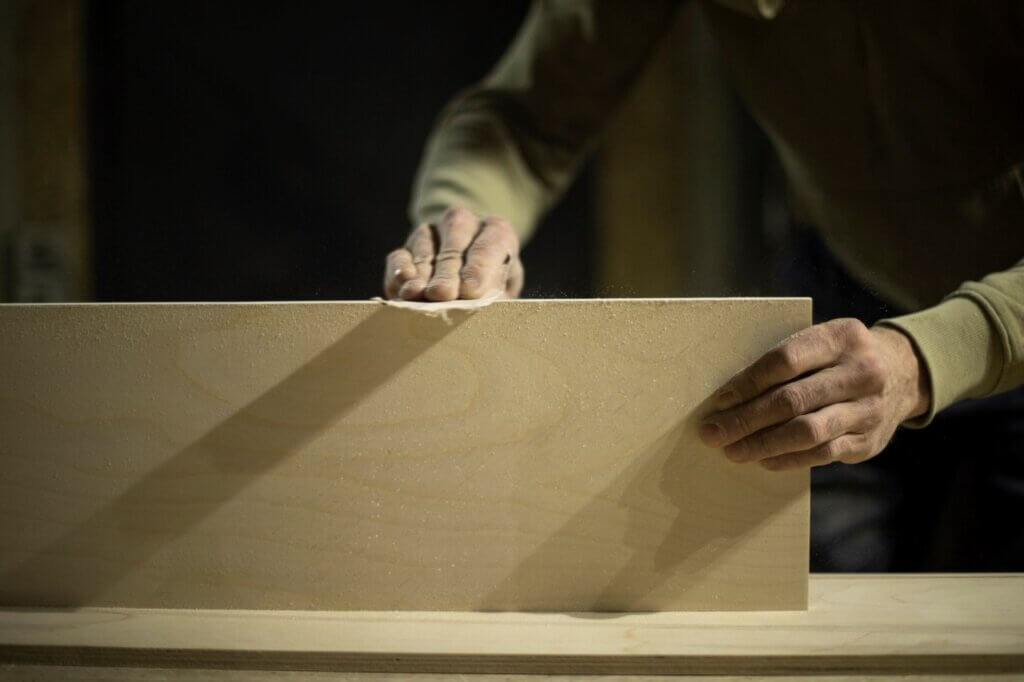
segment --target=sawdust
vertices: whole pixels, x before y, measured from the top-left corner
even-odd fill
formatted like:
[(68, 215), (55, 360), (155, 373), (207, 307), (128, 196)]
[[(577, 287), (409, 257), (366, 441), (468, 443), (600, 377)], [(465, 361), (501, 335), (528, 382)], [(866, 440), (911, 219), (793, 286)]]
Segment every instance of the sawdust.
[(461, 299), (450, 301), (436, 302), (393, 300), (376, 297), (370, 299), (386, 306), (410, 310), (426, 316), (439, 318), (448, 324), (453, 323), (448, 314), (452, 311), (467, 311), (472, 312), (486, 307), (500, 299), (504, 292), (497, 289), (478, 299)]

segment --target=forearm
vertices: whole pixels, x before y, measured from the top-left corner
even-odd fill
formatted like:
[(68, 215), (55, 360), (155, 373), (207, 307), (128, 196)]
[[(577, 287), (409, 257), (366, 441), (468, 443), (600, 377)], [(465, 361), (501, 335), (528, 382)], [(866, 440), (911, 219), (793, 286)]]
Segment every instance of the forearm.
[(625, 3), (620, 0), (564, 0), (557, 2), (537, 0), (510, 49), (486, 79), (449, 105), (429, 140), (417, 177), (410, 209), (413, 223), (431, 222), (446, 209), (460, 204), (483, 216), (500, 215), (512, 222), (523, 239), (528, 236), (539, 218), (568, 186), (610, 115), (673, 22), (678, 0)]
[(582, 149), (561, 159), (548, 159), (540, 166), (528, 163), (523, 151), (524, 140), (513, 132), (495, 93), (477, 89), (465, 94), (450, 105), (427, 143), (414, 186), (410, 214), (413, 224), (436, 223), (448, 208), (462, 205), (480, 216), (499, 215), (514, 225), (521, 240), (528, 238), (541, 215), (554, 202), (571, 180), (583, 153)]

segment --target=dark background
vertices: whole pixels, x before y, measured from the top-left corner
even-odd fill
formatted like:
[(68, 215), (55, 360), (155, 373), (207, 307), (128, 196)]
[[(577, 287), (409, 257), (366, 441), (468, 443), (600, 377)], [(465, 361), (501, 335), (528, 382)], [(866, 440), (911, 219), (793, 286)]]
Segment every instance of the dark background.
[[(262, 2), (135, 1), (91, 2), (87, 18), (90, 143), (90, 173), (96, 301), (362, 299), (379, 294), (385, 254), (402, 243), (410, 226), (406, 211), (411, 183), (423, 144), (437, 114), (452, 95), (483, 76), (503, 52), (526, 12), (527, 1), (490, 3), (456, 0), (434, 3)], [(592, 295), (592, 173), (588, 170), (548, 220), (524, 253), (529, 265), (525, 296), (585, 296)]]

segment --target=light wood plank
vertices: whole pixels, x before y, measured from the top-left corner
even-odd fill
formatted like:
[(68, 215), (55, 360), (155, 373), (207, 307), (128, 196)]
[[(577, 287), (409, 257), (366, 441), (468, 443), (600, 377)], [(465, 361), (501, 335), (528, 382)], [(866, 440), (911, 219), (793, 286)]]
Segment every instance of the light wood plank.
[(265, 669), (472, 673), (761, 674), (901, 674), (935, 672), (950, 674), (1024, 672), (1024, 575), (937, 576), (818, 576), (812, 576), (810, 610), (782, 612), (674, 612), (622, 615), (493, 613), (184, 611), (109, 609), (0, 611), (0, 660), (8, 661), (168, 667), (213, 667)]
[(453, 312), (449, 322), (369, 303), (5, 306), (0, 311), (0, 604), (11, 606), (105, 606), (278, 609), (603, 611), (805, 608), (808, 558), (808, 473), (775, 473), (731, 463), (696, 439), (695, 424), (706, 398), (722, 381), (783, 338), (810, 323), (808, 299), (731, 300), (537, 301), (500, 302), (472, 314)]
[[(788, 678), (770, 675), (547, 675), (393, 673), (362, 673), (356, 672), (217, 670), (206, 669), (73, 666), (0, 665), (0, 682), (314, 682), (541, 682), (549, 680), (557, 682), (671, 682), (675, 680), (688, 680), (696, 682), (751, 682), (756, 679), (777, 682)], [(941, 682), (1020, 682), (1020, 673), (965, 673), (954, 676), (942, 673), (902, 674), (881, 674), (800, 675), (797, 682), (907, 682), (911, 680), (935, 680)]]

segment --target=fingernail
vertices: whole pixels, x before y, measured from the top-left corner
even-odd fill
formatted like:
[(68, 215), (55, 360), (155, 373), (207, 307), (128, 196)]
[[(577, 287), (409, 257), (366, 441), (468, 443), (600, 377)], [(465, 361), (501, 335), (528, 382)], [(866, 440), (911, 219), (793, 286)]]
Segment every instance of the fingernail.
[(457, 283), (448, 278), (440, 278), (428, 284), (426, 291), (428, 298), (437, 301), (445, 301), (458, 298), (458, 293)]
[[(406, 282), (400, 289), (398, 293), (401, 298), (408, 298), (418, 296), (422, 289), (423, 280), (414, 279)], [(415, 294), (411, 293), (415, 290)]]
[(717, 405), (721, 408), (726, 408), (731, 406), (735, 402), (737, 397), (735, 392), (731, 390), (724, 390), (715, 395), (714, 400)]
[(735, 445), (735, 444), (724, 448), (724, 453), (726, 458), (733, 462), (740, 463), (744, 461), (743, 452), (742, 448)]
[(708, 445), (715, 446), (721, 441), (722, 435), (721, 429), (717, 424), (709, 423), (704, 423), (699, 428), (699, 437)]

